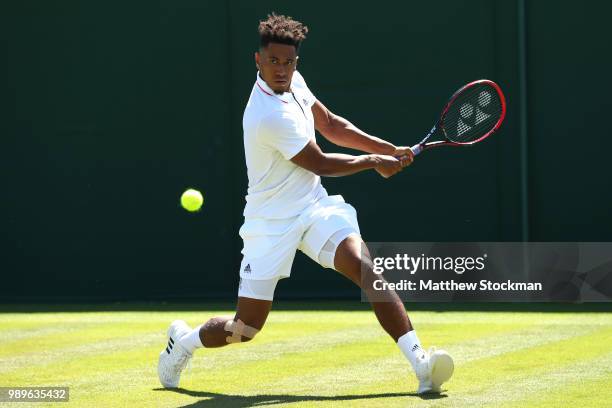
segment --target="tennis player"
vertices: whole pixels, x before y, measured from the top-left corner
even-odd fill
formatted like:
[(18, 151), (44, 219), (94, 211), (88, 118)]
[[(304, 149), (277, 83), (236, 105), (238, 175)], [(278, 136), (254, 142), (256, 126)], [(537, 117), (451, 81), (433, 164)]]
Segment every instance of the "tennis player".
[[(380, 138), (367, 134), (345, 119), (332, 113), (313, 95), (297, 68), (299, 48), (308, 31), (307, 27), (290, 17), (273, 14), (259, 24), (260, 48), (255, 54), (255, 63), (258, 70), (253, 88), (243, 116), (244, 144), (249, 183), (244, 212), (245, 221), (239, 232), (244, 242), (236, 315), (232, 317), (213, 317), (193, 330), (182, 320), (173, 321), (168, 330), (168, 342), (159, 357), (158, 374), (163, 387), (178, 387), (181, 372), (196, 349), (218, 347), (249, 341), (262, 329), (271, 308), (275, 288), (279, 280), (290, 276), (292, 264), (298, 249), (325, 268), (334, 269), (362, 288), (368, 296), (372, 293), (372, 281), (379, 278), (372, 271), (370, 259), (361, 237), (355, 209), (339, 195), (329, 196), (321, 182), (321, 176), (346, 176), (367, 170), (374, 170), (386, 179), (394, 175), (413, 162), (410, 147), (398, 147)], [(442, 383), (452, 376), (453, 361), (445, 351), (424, 351), (397, 293), (387, 290), (384, 301), (370, 302), (380, 324), (393, 339), (412, 366), (419, 382), (418, 393), (440, 392)], [(315, 129), (333, 144), (362, 151), (364, 155), (352, 155), (322, 152), (316, 141)], [(362, 262), (368, 265), (362, 275)]]

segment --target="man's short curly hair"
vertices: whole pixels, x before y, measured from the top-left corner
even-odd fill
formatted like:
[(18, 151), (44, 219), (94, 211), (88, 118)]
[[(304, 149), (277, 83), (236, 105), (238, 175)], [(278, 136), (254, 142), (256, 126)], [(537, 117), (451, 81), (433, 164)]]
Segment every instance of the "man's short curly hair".
[(300, 22), (291, 18), (293, 17), (282, 15), (276, 15), (274, 12), (268, 15), (266, 20), (260, 21), (258, 29), (260, 37), (260, 46), (265, 47), (271, 42), (292, 45), (298, 50), (301, 43), (306, 37), (309, 28)]

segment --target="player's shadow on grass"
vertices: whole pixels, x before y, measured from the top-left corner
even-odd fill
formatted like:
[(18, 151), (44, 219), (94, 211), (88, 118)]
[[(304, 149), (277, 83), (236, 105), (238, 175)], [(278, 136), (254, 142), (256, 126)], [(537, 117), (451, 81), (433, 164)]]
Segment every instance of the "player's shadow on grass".
[(438, 399), (448, 397), (444, 394), (429, 394), (421, 395), (414, 393), (390, 393), (351, 395), (324, 396), (310, 395), (298, 395), (282, 394), (278, 395), (268, 394), (248, 396), (234, 395), (216, 393), (201, 391), (194, 391), (181, 388), (170, 389), (156, 388), (155, 391), (163, 391), (180, 393), (194, 397), (205, 397), (206, 399), (184, 406), (181, 408), (222, 407), (233, 407), (238, 408), (255, 406), (265, 404), (270, 405), (274, 404), (293, 403), (307, 401), (340, 401), (363, 400), (383, 398), (406, 397), (417, 397), (423, 399)]

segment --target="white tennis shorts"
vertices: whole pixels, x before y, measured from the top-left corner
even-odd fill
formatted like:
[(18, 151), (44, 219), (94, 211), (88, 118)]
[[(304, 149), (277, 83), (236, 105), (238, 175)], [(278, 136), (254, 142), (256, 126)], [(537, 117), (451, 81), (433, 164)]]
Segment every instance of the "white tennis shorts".
[(300, 250), (316, 262), (327, 268), (333, 268), (333, 256), (331, 263), (319, 261), (322, 248), (332, 236), (338, 244), (352, 233), (360, 234), (357, 218), (356, 210), (339, 195), (325, 197), (314, 203), (298, 216), (292, 218), (279, 220), (269, 219), (246, 219), (239, 233), (243, 240), (244, 246), (242, 251), (243, 257), (240, 268), (240, 277), (244, 280), (276, 280), (290, 276), (292, 264), (297, 250)]

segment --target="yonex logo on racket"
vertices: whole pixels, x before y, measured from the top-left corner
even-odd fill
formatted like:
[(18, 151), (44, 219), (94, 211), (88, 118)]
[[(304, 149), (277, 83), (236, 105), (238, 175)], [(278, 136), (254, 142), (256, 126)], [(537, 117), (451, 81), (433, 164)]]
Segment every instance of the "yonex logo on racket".
[[(468, 120), (473, 121), (475, 126), (481, 123), (491, 116), (480, 109), (484, 108), (490, 104), (492, 98), (490, 92), (482, 90), (479, 95), (477, 101), (478, 106), (474, 109), (474, 106), (470, 103), (464, 103), (460, 108), (460, 118), (457, 125), (457, 133), (459, 136), (473, 128), (465, 122)], [(474, 116), (474, 111), (476, 112)]]
[(482, 141), (498, 130), (505, 117), (506, 109), (505, 99), (498, 85), (492, 81), (486, 79), (482, 79), (469, 83), (462, 87), (453, 94), (444, 108), (436, 124), (428, 134), (417, 144), (410, 148), (415, 156), (430, 148), (444, 146), (466, 146)]

